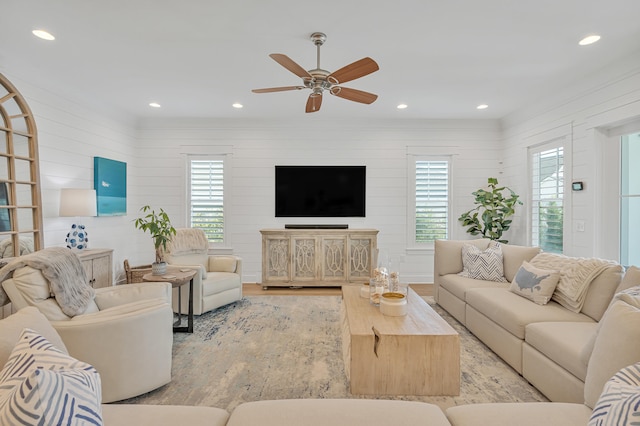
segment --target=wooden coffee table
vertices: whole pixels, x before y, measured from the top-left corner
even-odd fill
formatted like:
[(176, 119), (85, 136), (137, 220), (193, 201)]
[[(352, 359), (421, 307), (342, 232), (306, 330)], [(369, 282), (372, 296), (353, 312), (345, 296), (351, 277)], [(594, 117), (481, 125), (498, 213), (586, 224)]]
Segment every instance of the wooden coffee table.
[(361, 298), (359, 285), (342, 286), (341, 318), (342, 322), (343, 354), (347, 376), (350, 382), (350, 390), (351, 394), (374, 395), (460, 395), (460, 346), (458, 333), (446, 322), (418, 295), (410, 288), (408, 296), (408, 315), (400, 317), (384, 316), (377, 307), (370, 304), (368, 298)]

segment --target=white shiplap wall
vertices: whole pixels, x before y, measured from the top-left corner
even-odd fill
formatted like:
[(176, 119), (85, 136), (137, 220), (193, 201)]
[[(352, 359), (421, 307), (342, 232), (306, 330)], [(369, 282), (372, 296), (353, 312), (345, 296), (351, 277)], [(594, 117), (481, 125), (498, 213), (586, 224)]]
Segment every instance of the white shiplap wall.
[[(603, 153), (612, 149), (615, 139), (607, 137), (611, 128), (628, 123), (628, 132), (640, 130), (640, 51), (614, 64), (609, 65), (598, 73), (579, 80), (575, 85), (545, 98), (533, 105), (503, 120), (505, 147), (505, 178), (512, 182), (516, 191), (528, 197), (527, 175), (523, 173), (527, 166), (527, 147), (559, 137), (565, 137), (570, 148), (564, 153), (571, 165), (565, 171), (565, 179), (569, 181), (584, 181), (585, 189), (580, 192), (566, 191), (568, 211), (564, 221), (569, 226), (565, 241), (565, 254), (586, 257), (595, 256), (617, 260), (617, 228), (610, 225), (618, 215), (616, 189), (606, 182), (617, 181), (615, 167), (603, 161)], [(526, 244), (530, 243), (525, 216), (521, 214), (513, 227), (518, 230), (518, 243)], [(585, 232), (577, 232), (576, 221), (584, 221)]]
[[(347, 223), (350, 228), (379, 228), (378, 246), (389, 254), (406, 256), (401, 272), (409, 282), (432, 282), (433, 256), (430, 250), (407, 250), (410, 241), (407, 232), (407, 152), (440, 154), (447, 152), (453, 155), (452, 185), (453, 191), (452, 214), (454, 218), (471, 206), (471, 192), (484, 184), (488, 176), (496, 176), (500, 169), (500, 130), (497, 121), (409, 120), (391, 120), (323, 121), (321, 117), (303, 118), (289, 121), (226, 119), (149, 119), (139, 123), (139, 146), (140, 182), (145, 191), (140, 197), (141, 202), (167, 209), (176, 227), (186, 225), (186, 155), (228, 152), (232, 154), (231, 182), (227, 182), (231, 198), (226, 200), (229, 243), (227, 249), (243, 258), (243, 281), (248, 282), (261, 282), (261, 237), (259, 230), (263, 228), (281, 228), (287, 223)], [(333, 165), (367, 165), (367, 213), (365, 218), (299, 219), (274, 218), (274, 165)], [(452, 237), (465, 238), (464, 231), (455, 223)]]
[[(44, 247), (65, 246), (64, 240), (71, 224), (75, 222), (74, 218), (62, 218), (58, 216), (60, 188), (93, 188), (93, 157), (98, 156), (127, 162), (129, 199), (129, 205), (135, 203), (135, 194), (139, 193), (135, 165), (135, 123), (115, 113), (103, 110), (97, 107), (66, 98), (62, 91), (54, 92), (42, 85), (27, 82), (8, 72), (2, 72), (18, 89), (25, 98), (35, 117), (38, 134), (44, 229)], [(135, 236), (132, 241), (131, 233), (137, 233), (132, 224), (132, 216), (82, 218), (81, 222), (87, 226), (90, 248), (114, 248), (114, 278), (123, 273), (123, 260), (136, 252), (131, 247), (144, 246), (145, 241)]]

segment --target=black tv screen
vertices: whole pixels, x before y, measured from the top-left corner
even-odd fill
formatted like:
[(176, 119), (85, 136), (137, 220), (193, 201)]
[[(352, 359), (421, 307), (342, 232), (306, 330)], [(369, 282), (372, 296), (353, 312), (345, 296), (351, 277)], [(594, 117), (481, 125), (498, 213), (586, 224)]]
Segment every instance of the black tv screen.
[(275, 217), (365, 217), (366, 181), (366, 166), (275, 166)]

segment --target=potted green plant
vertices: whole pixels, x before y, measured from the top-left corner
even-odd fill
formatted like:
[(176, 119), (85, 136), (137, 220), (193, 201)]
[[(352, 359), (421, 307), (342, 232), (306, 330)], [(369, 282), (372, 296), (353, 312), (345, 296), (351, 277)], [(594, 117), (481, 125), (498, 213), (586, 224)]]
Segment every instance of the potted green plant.
[[(482, 235), (482, 238), (486, 238), (503, 243), (508, 243), (508, 241), (501, 239), (503, 232), (509, 229), (512, 221), (509, 217), (515, 213), (515, 206), (522, 203), (519, 199), (519, 195), (509, 188), (504, 186), (499, 187), (497, 178), (488, 178), (488, 186), (489, 190), (484, 189), (480, 189), (472, 193), (475, 198), (474, 203), (476, 207), (462, 214), (458, 219), (464, 226), (468, 226), (467, 232), (473, 235)], [(508, 191), (508, 196), (504, 195), (504, 191)]]
[(161, 208), (158, 213), (147, 204), (140, 209), (141, 212), (146, 214), (136, 219), (134, 223), (135, 227), (144, 231), (149, 232), (153, 240), (155, 249), (155, 261), (152, 265), (152, 273), (155, 275), (164, 275), (166, 272), (166, 262), (164, 262), (163, 255), (167, 244), (176, 233), (175, 229), (171, 224), (168, 214)]

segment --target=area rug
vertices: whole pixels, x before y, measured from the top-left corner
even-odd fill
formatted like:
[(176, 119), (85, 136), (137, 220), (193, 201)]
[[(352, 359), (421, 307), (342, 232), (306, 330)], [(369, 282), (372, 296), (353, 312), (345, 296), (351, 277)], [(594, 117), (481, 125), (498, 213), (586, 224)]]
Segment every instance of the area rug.
[[(125, 401), (126, 403), (195, 405), (219, 407), (230, 411), (243, 402), (272, 399), (299, 398), (372, 398), (368, 396), (350, 394), (342, 360), (340, 325), (340, 296), (253, 296), (195, 318), (194, 334), (174, 334), (172, 382), (154, 391)], [(461, 392), (459, 396), (390, 396), (382, 398), (430, 402), (444, 408), (465, 403), (547, 401), (542, 395), (455, 320), (436, 305), (430, 297), (424, 297), (461, 335)]]

